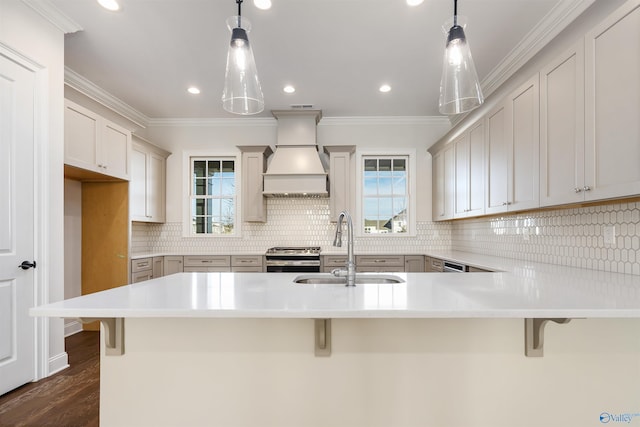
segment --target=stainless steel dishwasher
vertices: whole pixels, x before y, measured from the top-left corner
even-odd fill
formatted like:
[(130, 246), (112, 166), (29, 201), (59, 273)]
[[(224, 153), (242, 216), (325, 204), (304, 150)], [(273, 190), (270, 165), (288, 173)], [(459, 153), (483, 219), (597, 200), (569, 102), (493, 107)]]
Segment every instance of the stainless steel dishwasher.
[(468, 266), (461, 264), (449, 261), (444, 261), (443, 272), (448, 273), (463, 273), (468, 272)]

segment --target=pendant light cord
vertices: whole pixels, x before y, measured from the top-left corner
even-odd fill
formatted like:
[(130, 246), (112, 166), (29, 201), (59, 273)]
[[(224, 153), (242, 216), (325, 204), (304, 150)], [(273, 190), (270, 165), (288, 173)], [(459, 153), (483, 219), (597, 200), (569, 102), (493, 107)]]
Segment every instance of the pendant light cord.
[(236, 0), (236, 2), (238, 6), (238, 28), (241, 28), (241, 5), (243, 1), (244, 0)]
[[(453, 25), (456, 26), (457, 24), (457, 0), (454, 0), (454, 14)], [(241, 1), (243, 0), (239, 0)]]

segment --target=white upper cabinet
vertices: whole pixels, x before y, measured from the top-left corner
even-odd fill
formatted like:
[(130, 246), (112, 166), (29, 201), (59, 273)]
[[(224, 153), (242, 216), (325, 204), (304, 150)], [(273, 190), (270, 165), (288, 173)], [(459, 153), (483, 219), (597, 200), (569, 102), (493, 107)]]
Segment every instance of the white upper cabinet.
[(540, 205), (548, 206), (579, 202), (584, 199), (585, 176), (584, 161), (584, 46), (582, 39), (579, 43), (552, 61), (540, 72), (541, 86), (540, 177)]
[(433, 221), (439, 221), (451, 219), (454, 217), (455, 193), (455, 144), (450, 144), (433, 157)]
[(70, 101), (65, 100), (65, 164), (78, 168), (125, 180), (129, 180), (129, 168), (131, 148), (131, 132), (107, 120), (95, 113)]
[(496, 213), (537, 208), (539, 204), (539, 98), (538, 75), (536, 74), (507, 97), (503, 103), (490, 112), (487, 118), (487, 129), (486, 154), (487, 158), (486, 213)]
[(129, 190), (130, 200), (129, 210), (131, 221), (165, 223), (166, 209), (166, 159), (170, 153), (134, 135), (132, 145), (131, 168), (131, 178)]
[(585, 96), (585, 200), (593, 200), (640, 195), (640, 1), (634, 0), (628, 2), (587, 34), (585, 38), (586, 85)]
[(330, 187), (329, 192), (330, 197), (329, 201), (330, 215), (330, 220), (336, 222), (341, 211), (346, 210), (352, 211), (353, 202), (352, 187), (351, 157), (355, 150), (355, 145), (345, 145), (343, 146), (324, 146), (324, 152), (329, 155), (329, 183)]
[(508, 162), (510, 147), (510, 142), (507, 136), (507, 123), (510, 119), (507, 114), (506, 103), (504, 103), (491, 110), (487, 116), (486, 149), (485, 151), (486, 159), (485, 208), (486, 214), (505, 212), (508, 199)]
[(454, 217), (457, 218), (481, 215), (484, 211), (484, 136), (485, 130), (484, 125), (484, 121), (480, 120), (454, 142), (455, 146), (455, 203)]
[(262, 146), (237, 146), (242, 153), (242, 220), (246, 222), (267, 222), (267, 203), (263, 193), (263, 175), (266, 170), (267, 164), (267, 159), (273, 152), (269, 145)]

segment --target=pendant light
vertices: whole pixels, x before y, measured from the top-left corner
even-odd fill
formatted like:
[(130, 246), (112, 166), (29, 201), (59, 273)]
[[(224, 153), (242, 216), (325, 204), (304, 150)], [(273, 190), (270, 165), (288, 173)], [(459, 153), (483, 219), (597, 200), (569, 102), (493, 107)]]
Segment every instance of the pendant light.
[(250, 22), (245, 18), (241, 18), (241, 5), (243, 0), (236, 0), (238, 7), (238, 15), (229, 17), (226, 22), (231, 34), (231, 39), (227, 57), (224, 91), (222, 97), (223, 109), (231, 113), (245, 115), (256, 114), (264, 111), (264, 98), (258, 76), (254, 58), (247, 34), (251, 30)]
[(442, 75), (440, 87), (439, 110), (442, 114), (451, 115), (467, 112), (481, 105), (484, 99), (467, 40), (462, 26), (458, 25), (457, 6), (457, 0), (454, 0), (454, 10), (453, 25), (448, 32), (443, 64)]

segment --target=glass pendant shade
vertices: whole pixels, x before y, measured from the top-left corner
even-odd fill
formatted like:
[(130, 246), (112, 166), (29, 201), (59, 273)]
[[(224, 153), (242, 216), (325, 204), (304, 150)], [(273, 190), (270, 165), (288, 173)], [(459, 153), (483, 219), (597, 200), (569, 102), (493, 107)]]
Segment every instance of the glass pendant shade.
[(239, 16), (233, 16), (227, 19), (227, 25), (231, 33), (231, 39), (227, 59), (224, 88), (222, 97), (223, 109), (231, 113), (245, 115), (257, 114), (264, 110), (264, 98), (258, 76), (253, 53), (248, 38), (248, 33), (250, 29), (250, 23), (246, 18)]
[(453, 115), (469, 111), (481, 105), (484, 99), (473, 61), (470, 49), (462, 27), (454, 23), (448, 33), (444, 56), (440, 89), (439, 110), (442, 114)]

